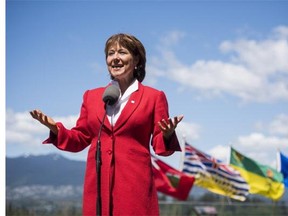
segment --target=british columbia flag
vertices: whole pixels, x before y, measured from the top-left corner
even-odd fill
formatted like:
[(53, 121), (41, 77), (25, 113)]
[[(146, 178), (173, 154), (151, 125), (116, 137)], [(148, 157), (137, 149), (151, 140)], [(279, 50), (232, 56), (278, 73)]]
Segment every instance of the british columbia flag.
[(194, 184), (215, 193), (230, 197), (237, 200), (244, 201), (249, 193), (249, 186), (247, 183), (237, 170), (217, 159), (205, 153), (198, 150), (187, 143), (185, 143), (185, 154), (183, 168), (183, 172), (190, 175), (194, 176), (195, 180)]

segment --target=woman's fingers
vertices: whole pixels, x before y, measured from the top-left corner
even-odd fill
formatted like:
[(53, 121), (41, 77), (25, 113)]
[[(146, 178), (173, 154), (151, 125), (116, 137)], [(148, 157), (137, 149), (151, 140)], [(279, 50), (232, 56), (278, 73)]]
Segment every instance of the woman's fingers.
[(162, 120), (158, 122), (158, 124), (163, 132), (163, 130), (169, 130), (171, 129), (174, 130), (177, 126), (180, 121), (182, 121), (182, 120), (184, 116), (182, 115), (178, 115), (180, 116), (176, 116), (173, 118), (173, 122), (171, 118), (166, 119), (168, 120), (162, 119)]

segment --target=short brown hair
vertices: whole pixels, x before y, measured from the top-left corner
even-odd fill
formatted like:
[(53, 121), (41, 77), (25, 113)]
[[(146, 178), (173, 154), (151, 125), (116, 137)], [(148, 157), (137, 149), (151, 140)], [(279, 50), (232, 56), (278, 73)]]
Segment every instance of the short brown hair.
[(138, 67), (134, 69), (134, 76), (140, 83), (144, 80), (146, 73), (145, 67), (146, 65), (146, 53), (145, 49), (143, 45), (135, 36), (127, 34), (122, 33), (116, 34), (115, 34), (110, 37), (106, 42), (105, 47), (105, 55), (107, 60), (108, 51), (112, 44), (118, 43), (125, 48), (135, 57), (139, 59), (137, 66)]

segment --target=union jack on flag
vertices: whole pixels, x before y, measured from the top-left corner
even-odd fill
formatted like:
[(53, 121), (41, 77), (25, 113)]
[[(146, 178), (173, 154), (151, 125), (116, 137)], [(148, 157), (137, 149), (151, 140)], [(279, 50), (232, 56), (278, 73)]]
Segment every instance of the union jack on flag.
[(201, 187), (205, 188), (212, 192), (233, 198), (239, 200), (244, 201), (249, 193), (249, 186), (247, 183), (237, 170), (217, 159), (205, 153), (198, 150), (185, 142), (185, 155), (184, 159), (183, 172), (190, 175), (194, 176), (195, 180), (194, 184)]

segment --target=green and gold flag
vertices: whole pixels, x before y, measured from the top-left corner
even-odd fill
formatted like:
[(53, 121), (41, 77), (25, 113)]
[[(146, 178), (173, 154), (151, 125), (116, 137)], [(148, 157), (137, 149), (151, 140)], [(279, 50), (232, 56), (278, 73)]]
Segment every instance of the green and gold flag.
[(249, 193), (262, 195), (275, 201), (280, 199), (284, 193), (283, 175), (275, 169), (265, 165), (262, 165), (240, 153), (231, 147), (230, 164), (232, 166), (240, 172), (242, 176), (247, 182), (250, 186)]

